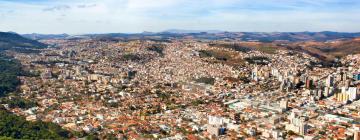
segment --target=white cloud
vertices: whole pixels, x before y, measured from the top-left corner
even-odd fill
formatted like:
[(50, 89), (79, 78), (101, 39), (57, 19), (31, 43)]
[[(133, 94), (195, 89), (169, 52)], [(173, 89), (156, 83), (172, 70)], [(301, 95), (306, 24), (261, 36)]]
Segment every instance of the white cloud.
[[(22, 33), (30, 33), (34, 32), (43, 33), (77, 33), (112, 32), (127, 32), (160, 31), (171, 28), (192, 29), (213, 29), (233, 31), (320, 31), (324, 30), (345, 31), (360, 31), (358, 14), (360, 14), (360, 10), (353, 8), (360, 3), (358, 2), (336, 6), (341, 1), (337, 0), (271, 0), (205, 0), (100, 0), (68, 0), (48, 1), (39, 3), (5, 2), (0, 0), (0, 30), (5, 31), (14, 31)], [(42, 10), (51, 9), (52, 12)], [(6, 13), (9, 11), (14, 11), (11, 13)]]

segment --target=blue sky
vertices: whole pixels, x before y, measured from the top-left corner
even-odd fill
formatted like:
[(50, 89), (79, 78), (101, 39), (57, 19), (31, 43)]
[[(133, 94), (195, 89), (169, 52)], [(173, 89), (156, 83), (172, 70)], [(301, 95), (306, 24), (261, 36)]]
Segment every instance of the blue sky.
[(208, 30), (214, 30), (258, 32), (267, 32), (308, 31), (330, 31), (353, 32), (360, 32), (360, 0), (0, 0), (0, 31), (13, 31), (21, 33), (68, 33), (72, 34), (93, 33), (103, 33), (116, 32), (131, 33), (149, 31), (157, 32), (169, 29)]

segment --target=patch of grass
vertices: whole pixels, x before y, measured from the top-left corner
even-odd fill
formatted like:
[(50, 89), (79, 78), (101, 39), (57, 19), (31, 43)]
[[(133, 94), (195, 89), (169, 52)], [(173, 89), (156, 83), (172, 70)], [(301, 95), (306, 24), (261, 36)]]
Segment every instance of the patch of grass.
[(270, 59), (266, 57), (262, 56), (256, 56), (252, 57), (248, 57), (244, 59), (251, 64), (266, 65), (270, 62)]
[(218, 60), (222, 61), (226, 61), (230, 59), (230, 55), (226, 53), (218, 51), (212, 50), (200, 50), (199, 53), (200, 57), (204, 58), (205, 57), (213, 57)]
[(220, 63), (224, 63), (224, 64), (236, 67), (236, 66), (240, 66), (244, 65), (244, 60), (240, 58), (236, 57), (236, 53), (222, 50), (200, 50), (199, 53), (200, 57), (203, 58), (211, 57), (215, 58), (215, 61), (209, 61), (207, 62)]
[(212, 85), (215, 83), (215, 78), (209, 77), (202, 77), (194, 80), (198, 83), (202, 83)]
[(164, 56), (163, 51), (164, 49), (161, 44), (155, 44), (147, 48), (147, 50), (156, 52), (162, 56), (163, 54)]
[(130, 53), (128, 54), (124, 54), (122, 57), (123, 60), (128, 61), (138, 61), (142, 59), (136, 54), (132, 54)]
[(209, 46), (214, 47), (222, 48), (226, 48), (234, 50), (239, 52), (243, 52), (245, 53), (251, 51), (251, 48), (245, 46), (239, 45), (241, 44), (231, 43), (210, 43)]
[(276, 54), (277, 49), (273, 47), (265, 46), (260, 46), (262, 47), (258, 47), (255, 49), (264, 53), (272, 54)]

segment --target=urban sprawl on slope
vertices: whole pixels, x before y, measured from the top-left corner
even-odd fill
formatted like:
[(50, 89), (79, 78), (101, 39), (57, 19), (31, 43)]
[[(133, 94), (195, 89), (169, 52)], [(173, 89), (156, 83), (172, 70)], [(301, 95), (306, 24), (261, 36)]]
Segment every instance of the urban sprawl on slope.
[(337, 61), (342, 65), (335, 67), (324, 67), (319, 64), (319, 60), (307, 54), (285, 50), (277, 50), (272, 53), (266, 53), (258, 51), (241, 52), (226, 48), (210, 47), (208, 43), (190, 40), (175, 40), (171, 42), (135, 41), (124, 42), (100, 41), (87, 39), (71, 40), (62, 40), (44, 40), (45, 43), (52, 44), (56, 46), (41, 50), (41, 54), (29, 54), (9, 52), (15, 58), (20, 61), (24, 68), (39, 76), (21, 76), (20, 96), (36, 102), (38, 105), (29, 109), (13, 108), (6, 107), (12, 112), (25, 117), (28, 121), (41, 120), (57, 123), (67, 130), (82, 131), (99, 135), (111, 134), (120, 139), (160, 139), (164, 140), (187, 139), (291, 139), (300, 138), (308, 140), (317, 139), (350, 139), (359, 140), (360, 128), (360, 103), (359, 99), (360, 75), (360, 55), (350, 55)]

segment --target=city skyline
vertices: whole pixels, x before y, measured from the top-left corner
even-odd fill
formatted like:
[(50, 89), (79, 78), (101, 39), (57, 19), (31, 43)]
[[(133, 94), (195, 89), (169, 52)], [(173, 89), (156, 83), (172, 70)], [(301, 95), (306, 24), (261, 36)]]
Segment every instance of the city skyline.
[(0, 31), (12, 31), (20, 33), (39, 33), (52, 34), (67, 33), (71, 34), (102, 33), (118, 32), (127, 33), (137, 33), (145, 31), (156, 32), (160, 32), (169, 29), (204, 30), (217, 30), (237, 32), (277, 32), (324, 31), (353, 32), (360, 32), (360, 25), (356, 24), (360, 22), (360, 18), (356, 18), (360, 11), (356, 8), (360, 6), (360, 2), (353, 0), (346, 1), (334, 0), (321, 0), (317, 1), (303, 0), (290, 1), (276, 0), (263, 1), (257, 0), (253, 1), (243, 0), (201, 0), (197, 1), (183, 0), (160, 0), (156, 1), (138, 0), (106, 0), (102, 1), (92, 0), (87, 1), (81, 0), (76, 0), (72, 1), (68, 0), (31, 0), (27, 1), (23, 0), (0, 0)]

